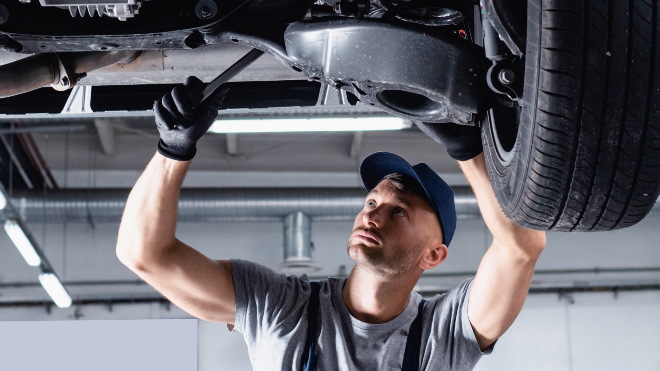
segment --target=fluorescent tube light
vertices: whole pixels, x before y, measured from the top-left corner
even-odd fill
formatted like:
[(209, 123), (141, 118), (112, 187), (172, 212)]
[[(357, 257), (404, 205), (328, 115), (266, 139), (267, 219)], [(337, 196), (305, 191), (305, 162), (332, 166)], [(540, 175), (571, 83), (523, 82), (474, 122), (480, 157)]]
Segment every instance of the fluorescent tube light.
[(41, 259), (28, 239), (19, 224), (14, 220), (8, 219), (5, 223), (4, 227), (8, 235), (26, 261), (29, 266), (39, 266), (41, 263)]
[(274, 119), (216, 120), (208, 130), (215, 133), (258, 133), (281, 132), (320, 132), (353, 131), (397, 130), (411, 128), (411, 121), (395, 117), (361, 117), (359, 118), (321, 118), (301, 119), (297, 118), (287, 119)]
[(7, 200), (3, 192), (0, 191), (0, 210), (2, 210), (6, 207), (7, 201)]
[(60, 308), (68, 308), (72, 303), (72, 299), (55, 274), (51, 273), (43, 273), (39, 275), (39, 280), (42, 285), (52, 299), (55, 304)]

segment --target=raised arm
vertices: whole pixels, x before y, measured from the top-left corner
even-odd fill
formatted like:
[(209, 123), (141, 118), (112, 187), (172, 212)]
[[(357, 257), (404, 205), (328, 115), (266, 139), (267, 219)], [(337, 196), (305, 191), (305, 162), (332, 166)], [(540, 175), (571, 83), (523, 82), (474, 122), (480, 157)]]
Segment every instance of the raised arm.
[(470, 291), (468, 306), (468, 315), (478, 342), (482, 350), (499, 338), (513, 323), (523, 306), (529, 287), (535, 264), (545, 245), (545, 233), (522, 228), (509, 221), (500, 207), (489, 180), (483, 153), (473, 158), (459, 163), (476, 196), (481, 213), (486, 224), (493, 235), (493, 243), (483, 257)]
[(481, 213), (486, 224), (493, 235), (493, 243), (484, 256), (482, 260), (471, 288), (468, 304), (468, 315), (480, 347), (482, 351), (499, 338), (511, 325), (521, 310), (528, 291), (535, 264), (545, 245), (545, 233), (522, 228), (509, 221), (500, 207), (492, 188), (488, 175), (483, 152), (480, 127), (451, 124), (447, 123), (439, 124), (416, 122), (418, 128), (436, 141), (446, 146), (448, 154), (454, 159), (458, 161), (476, 196)]
[(195, 143), (213, 121), (226, 91), (221, 91), (207, 100), (206, 105), (193, 109), (188, 94), (202, 88), (201, 81), (189, 80), (184, 87), (178, 87), (154, 106), (159, 131), (161, 135), (158, 150), (135, 185), (128, 198), (119, 230), (116, 252), (121, 262), (179, 307), (194, 316), (204, 320), (234, 324), (235, 294), (229, 261), (213, 261), (179, 240), (175, 237), (178, 197), (183, 180), (196, 150)]

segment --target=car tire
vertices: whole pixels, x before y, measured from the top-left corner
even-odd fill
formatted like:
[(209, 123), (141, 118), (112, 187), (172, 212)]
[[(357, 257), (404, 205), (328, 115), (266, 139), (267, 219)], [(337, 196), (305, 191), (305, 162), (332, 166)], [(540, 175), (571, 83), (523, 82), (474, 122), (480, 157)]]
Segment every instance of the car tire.
[(493, 107), (482, 121), (482, 136), (484, 152), (493, 189), (504, 212), (515, 224), (531, 229), (561, 231), (602, 231), (623, 228), (636, 224), (649, 213), (660, 193), (660, 36), (659, 30), (660, 0), (528, 0), (528, 12), (523, 103), (521, 108)]

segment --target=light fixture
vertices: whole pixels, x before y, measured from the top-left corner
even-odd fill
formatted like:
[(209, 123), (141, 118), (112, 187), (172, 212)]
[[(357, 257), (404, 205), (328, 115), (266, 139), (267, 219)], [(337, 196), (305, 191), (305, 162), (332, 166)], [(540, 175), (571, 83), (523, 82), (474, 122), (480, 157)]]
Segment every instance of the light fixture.
[(312, 118), (308, 119), (302, 118), (278, 119), (244, 119), (216, 120), (209, 129), (210, 132), (219, 133), (258, 133), (281, 132), (321, 132), (356, 131), (399, 130), (411, 127), (411, 121), (395, 117), (361, 117), (359, 118)]
[(72, 304), (72, 300), (70, 296), (62, 285), (58, 278), (55, 274), (51, 273), (41, 273), (38, 278), (41, 284), (47, 292), (52, 299), (55, 304), (60, 308), (68, 308)]
[(39, 266), (41, 263), (41, 259), (35, 250), (32, 244), (27, 237), (19, 224), (15, 220), (9, 219), (5, 222), (4, 227), (8, 235), (26, 261), (29, 266)]
[(2, 210), (6, 207), (7, 203), (7, 200), (5, 195), (4, 192), (0, 191), (0, 210)]

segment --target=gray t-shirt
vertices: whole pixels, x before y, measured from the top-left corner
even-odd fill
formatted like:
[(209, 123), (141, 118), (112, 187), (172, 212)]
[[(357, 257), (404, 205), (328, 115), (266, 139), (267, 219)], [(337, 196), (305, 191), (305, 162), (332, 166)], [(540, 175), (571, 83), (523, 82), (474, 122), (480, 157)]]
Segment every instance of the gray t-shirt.
[[(236, 296), (235, 330), (242, 333), (248, 346), (249, 355), (254, 370), (300, 370), (307, 333), (307, 306), (312, 289), (306, 274), (300, 277), (278, 274), (268, 268), (252, 262), (240, 260), (231, 260), (232, 273)], [(416, 315), (421, 296), (412, 291), (407, 308), (395, 318), (384, 324), (369, 324), (356, 319), (348, 312), (341, 295), (345, 278), (330, 278), (321, 282), (319, 323), (320, 329), (318, 345), (316, 352), (318, 371), (401, 370), (408, 330)], [(420, 370), (472, 370), (482, 355), (491, 353), (493, 345), (481, 353), (468, 318), (467, 305), (472, 279), (468, 279), (446, 294), (436, 296), (427, 301), (423, 310), (423, 332), (420, 353)]]

